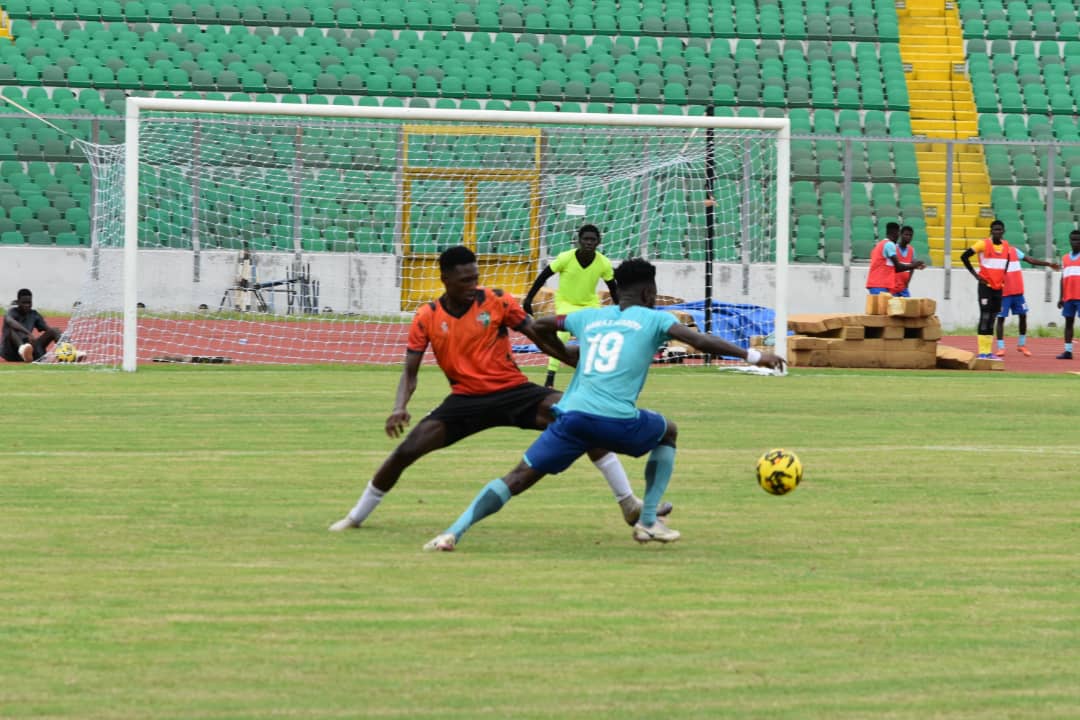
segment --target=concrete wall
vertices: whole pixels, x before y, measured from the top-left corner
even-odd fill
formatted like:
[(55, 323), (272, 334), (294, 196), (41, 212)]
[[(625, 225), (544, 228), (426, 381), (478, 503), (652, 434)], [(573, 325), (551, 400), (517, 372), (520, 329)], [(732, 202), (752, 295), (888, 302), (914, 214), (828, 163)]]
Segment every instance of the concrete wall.
[[(194, 254), (186, 251), (146, 250), (139, 253), (139, 299), (153, 311), (196, 310), (201, 303), (215, 309), (220, 306), (226, 290), (234, 286), (237, 275), (238, 251), (213, 251), (200, 254), (197, 268)], [(394, 281), (398, 274), (398, 259), (391, 255), (357, 255), (320, 253), (303, 256), (302, 264), (310, 264), (310, 276), (319, 281), (318, 306), (339, 313), (358, 312), (397, 312), (399, 293)], [(18, 287), (28, 287), (34, 291), (36, 308), (67, 312), (84, 292), (83, 285), (89, 272), (91, 253), (88, 249), (0, 247), (0, 298), (14, 299)], [(122, 253), (117, 250), (102, 251), (99, 268), (104, 284), (114, 289), (98, 303), (119, 306), (122, 296), (121, 279)], [(293, 254), (267, 252), (256, 255), (256, 282), (265, 282), (286, 279), (294, 261)], [(285, 313), (285, 296), (266, 289), (263, 299), (278, 312)]]
[[(189, 252), (154, 250), (140, 252), (140, 298), (155, 310), (194, 310), (201, 302), (215, 309), (236, 277), (238, 252), (202, 252), (199, 268), (200, 281), (196, 284), (194, 256)], [(310, 263), (311, 276), (320, 282), (319, 306), (338, 312), (391, 313), (398, 312), (398, 259), (392, 255), (304, 254), (303, 263)], [(88, 270), (90, 251), (81, 249), (21, 247), (0, 247), (0, 300), (12, 301), (19, 287), (29, 287), (35, 292), (35, 305), (43, 310), (68, 311), (78, 299)], [(789, 273), (790, 313), (863, 312), (866, 266), (856, 266), (847, 271), (842, 267), (823, 265), (791, 265)], [(938, 302), (938, 314), (945, 328), (977, 325), (976, 281), (962, 268), (949, 270), (933, 268), (915, 273), (911, 289), (914, 296), (935, 298)], [(748, 292), (744, 292), (743, 266), (718, 264), (714, 268), (715, 297), (731, 302), (771, 306), (774, 294), (774, 271), (770, 267), (752, 266), (748, 276)], [(1056, 308), (1059, 274), (1036, 270), (1025, 270), (1026, 297), (1030, 308), (1029, 321), (1033, 328), (1051, 323), (1060, 324), (1060, 311)], [(694, 300), (703, 298), (704, 270), (700, 263), (658, 263), (659, 292)], [(257, 281), (284, 279), (294, 259), (290, 253), (257, 253)], [(105, 277), (115, 277), (115, 298), (120, 298), (119, 276), (120, 252), (106, 251), (101, 266)], [(280, 312), (284, 312), (284, 298), (267, 293), (266, 300)]]

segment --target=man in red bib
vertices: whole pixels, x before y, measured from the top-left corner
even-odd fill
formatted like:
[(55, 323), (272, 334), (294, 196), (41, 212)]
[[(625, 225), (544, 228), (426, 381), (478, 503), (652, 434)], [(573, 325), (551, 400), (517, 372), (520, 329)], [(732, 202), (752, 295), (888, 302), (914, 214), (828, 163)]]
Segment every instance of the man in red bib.
[(1018, 352), (1026, 356), (1032, 356), (1026, 345), (1027, 319), (1028, 308), (1024, 294), (1024, 282), (1021, 262), (1026, 262), (1034, 266), (1048, 267), (1057, 270), (1061, 267), (1057, 264), (1029, 256), (1018, 248), (1011, 246), (1002, 295), (1002, 304), (996, 323), (997, 348), (993, 354), (997, 357), (1005, 356), (1004, 323), (1011, 312), (1018, 316)]
[(874, 295), (888, 293), (897, 296), (910, 297), (907, 287), (913, 270), (925, 268), (925, 263), (914, 260), (914, 250), (909, 245), (913, 232), (908, 233), (905, 239), (897, 222), (889, 222), (886, 226), (886, 237), (877, 243), (871, 253), (870, 267), (866, 283), (868, 294)]
[(1080, 312), (1080, 230), (1073, 230), (1070, 234), (1070, 239), (1071, 252), (1063, 255), (1061, 264), (1062, 270), (1058, 307), (1062, 309), (1062, 314), (1065, 319), (1064, 336), (1064, 351), (1056, 359), (1072, 360), (1072, 344), (1074, 333), (1074, 323), (1076, 315)]
[[(985, 359), (996, 359), (992, 352), (994, 326), (995, 320), (1001, 309), (1002, 295), (1010, 254), (1010, 246), (1004, 239), (1004, 222), (995, 219), (991, 225), (991, 237), (985, 240), (979, 240), (962, 253), (961, 259), (968, 271), (978, 282), (979, 315), (978, 336), (978, 357)], [(976, 272), (971, 263), (971, 257), (979, 255), (979, 270)]]

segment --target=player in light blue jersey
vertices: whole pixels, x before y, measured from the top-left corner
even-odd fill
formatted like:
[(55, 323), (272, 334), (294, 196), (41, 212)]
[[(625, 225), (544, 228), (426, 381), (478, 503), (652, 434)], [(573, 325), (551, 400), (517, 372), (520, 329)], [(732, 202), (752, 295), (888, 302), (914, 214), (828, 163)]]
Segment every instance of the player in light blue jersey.
[[(527, 450), (521, 462), (510, 473), (487, 484), (453, 525), (423, 546), (426, 551), (452, 551), (463, 534), (478, 521), (500, 510), (513, 496), (522, 493), (546, 475), (563, 471), (590, 448), (599, 447), (636, 457), (650, 453), (646, 468), (646, 491), (641, 515), (632, 532), (637, 542), (673, 542), (681, 536), (657, 518), (657, 510), (674, 468), (677, 427), (659, 413), (637, 408), (636, 402), (656, 350), (669, 339), (678, 340), (707, 353), (745, 359), (752, 364), (782, 370), (785, 360), (771, 353), (748, 350), (713, 336), (700, 333), (681, 324), (671, 314), (652, 309), (656, 298), (655, 266), (642, 259), (625, 260), (614, 273), (619, 290), (619, 307), (588, 308), (565, 316), (546, 317), (535, 322), (536, 330), (557, 348), (557, 331), (568, 331), (579, 339), (580, 345), (575, 372), (568, 389), (553, 408), (557, 418)], [(566, 352), (573, 359), (573, 348)]]

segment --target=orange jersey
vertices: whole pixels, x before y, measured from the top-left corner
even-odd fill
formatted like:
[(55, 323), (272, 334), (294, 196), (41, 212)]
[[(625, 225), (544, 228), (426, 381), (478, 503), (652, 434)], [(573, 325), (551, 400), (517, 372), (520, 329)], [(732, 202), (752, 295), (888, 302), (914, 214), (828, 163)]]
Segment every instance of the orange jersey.
[(422, 353), (431, 345), (438, 363), (451, 384), (451, 393), (462, 395), (482, 395), (518, 386), (529, 381), (513, 360), (509, 331), (521, 325), (526, 319), (526, 313), (514, 297), (502, 291), (479, 287), (474, 303), (460, 319), (447, 312), (441, 300), (422, 305), (414, 315), (407, 342), (408, 350)]

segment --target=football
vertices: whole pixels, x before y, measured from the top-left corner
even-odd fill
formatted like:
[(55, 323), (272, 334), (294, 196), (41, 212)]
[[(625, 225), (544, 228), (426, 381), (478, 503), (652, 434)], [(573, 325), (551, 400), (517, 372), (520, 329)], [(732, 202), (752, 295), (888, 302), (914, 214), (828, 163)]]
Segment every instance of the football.
[(758, 483), (763, 490), (774, 495), (784, 495), (796, 489), (803, 478), (803, 468), (801, 462), (795, 453), (782, 449), (773, 449), (764, 453), (757, 462), (756, 473)]
[(73, 344), (65, 341), (58, 344), (55, 350), (55, 357), (57, 362), (64, 363), (74, 363), (77, 359), (77, 350)]

